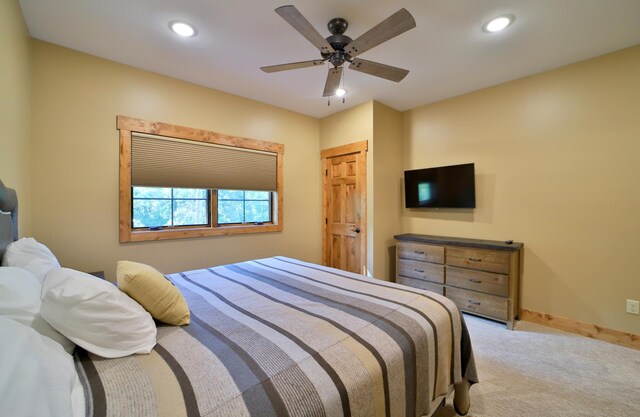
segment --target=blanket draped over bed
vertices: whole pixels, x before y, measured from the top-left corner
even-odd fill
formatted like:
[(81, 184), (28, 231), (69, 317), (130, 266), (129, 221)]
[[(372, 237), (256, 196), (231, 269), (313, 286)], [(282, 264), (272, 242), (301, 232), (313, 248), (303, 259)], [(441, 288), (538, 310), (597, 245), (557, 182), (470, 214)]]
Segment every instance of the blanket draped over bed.
[(105, 359), (78, 349), (76, 364), (84, 386), (87, 400), (87, 416), (188, 416), (226, 417), (245, 416), (313, 416), (414, 417), (431, 413), (439, 400), (456, 384), (467, 389), (469, 384), (459, 384), (465, 377), (471, 384), (477, 381), (469, 339), (460, 313), (450, 300), (436, 294), (284, 257), (276, 257), (168, 275), (185, 296), (191, 311), (191, 324), (183, 327), (158, 326), (158, 344), (149, 355), (138, 355), (117, 359)]

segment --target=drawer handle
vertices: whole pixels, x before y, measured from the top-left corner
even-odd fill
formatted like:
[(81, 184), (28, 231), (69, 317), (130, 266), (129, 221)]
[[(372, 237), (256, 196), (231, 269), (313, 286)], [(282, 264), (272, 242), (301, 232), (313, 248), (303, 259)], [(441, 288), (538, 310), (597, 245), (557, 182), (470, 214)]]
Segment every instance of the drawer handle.
[(424, 270), (420, 269), (414, 269), (414, 271), (420, 273), (424, 273)]
[(468, 300), (468, 302), (469, 304), (478, 306), (482, 303), (478, 302), (475, 302), (471, 300)]
[(480, 262), (483, 260), (480, 258), (473, 258), (469, 257), (469, 261)]
[(422, 255), (424, 255), (424, 251), (414, 250), (414, 253)]
[(469, 279), (470, 282), (479, 284), (483, 282), (481, 280), (473, 279)]

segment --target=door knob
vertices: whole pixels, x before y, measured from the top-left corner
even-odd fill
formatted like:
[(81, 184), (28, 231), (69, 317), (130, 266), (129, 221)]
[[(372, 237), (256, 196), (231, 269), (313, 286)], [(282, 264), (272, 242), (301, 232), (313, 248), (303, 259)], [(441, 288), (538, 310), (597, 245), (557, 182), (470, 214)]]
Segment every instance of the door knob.
[(353, 231), (357, 233), (360, 233), (360, 228), (356, 227)]

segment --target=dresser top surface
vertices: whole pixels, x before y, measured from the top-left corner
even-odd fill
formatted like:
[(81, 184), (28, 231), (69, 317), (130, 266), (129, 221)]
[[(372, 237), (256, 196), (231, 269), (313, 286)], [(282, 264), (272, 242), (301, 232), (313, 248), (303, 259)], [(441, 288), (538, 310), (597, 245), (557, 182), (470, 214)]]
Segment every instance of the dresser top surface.
[(400, 234), (394, 236), (395, 240), (410, 242), (425, 243), (455, 246), (460, 246), (509, 251), (516, 251), (522, 248), (525, 244), (518, 242), (506, 243), (506, 241), (500, 241), (464, 238), (440, 236), (416, 234)]

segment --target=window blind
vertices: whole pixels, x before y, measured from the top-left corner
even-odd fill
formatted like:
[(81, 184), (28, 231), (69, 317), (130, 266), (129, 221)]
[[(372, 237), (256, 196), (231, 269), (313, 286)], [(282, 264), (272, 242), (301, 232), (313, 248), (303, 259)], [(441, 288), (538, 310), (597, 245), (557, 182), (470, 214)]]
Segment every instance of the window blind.
[(276, 191), (277, 167), (277, 154), (268, 152), (156, 136), (133, 133), (131, 143), (131, 185), (136, 186), (146, 186), (188, 188), (201, 188), (243, 190)]

